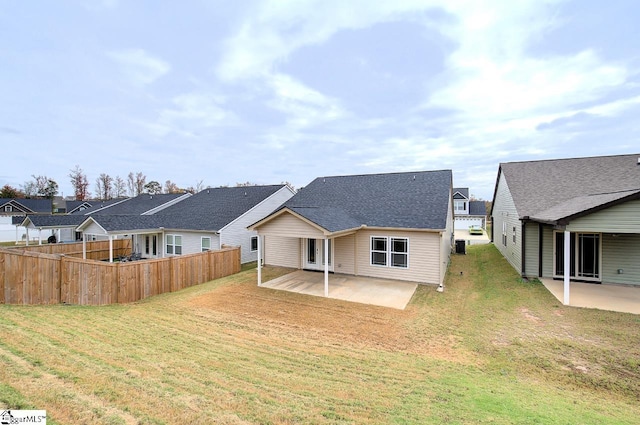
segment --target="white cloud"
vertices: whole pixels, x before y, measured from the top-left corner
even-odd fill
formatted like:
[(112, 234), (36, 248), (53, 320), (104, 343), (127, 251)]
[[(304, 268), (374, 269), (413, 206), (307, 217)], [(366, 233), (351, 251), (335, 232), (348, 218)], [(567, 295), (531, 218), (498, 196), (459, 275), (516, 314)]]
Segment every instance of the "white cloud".
[(290, 76), (283, 74), (275, 74), (269, 76), (267, 81), (273, 91), (275, 97), (269, 102), (270, 106), (285, 113), (287, 116), (288, 125), (298, 129), (321, 124), (330, 121), (339, 119), (344, 117), (348, 114), (339, 104), (337, 100), (324, 95), (319, 92), (308, 87)]
[(143, 49), (134, 48), (108, 52), (108, 56), (117, 62), (122, 71), (132, 84), (139, 86), (147, 85), (152, 83), (169, 72), (171, 68), (170, 64), (162, 60), (151, 55)]
[(223, 97), (204, 93), (186, 93), (174, 97), (171, 102), (172, 106), (161, 111), (157, 122), (145, 125), (150, 131), (157, 136), (162, 137), (172, 132), (187, 136), (192, 136), (198, 133), (204, 129), (222, 126), (234, 125), (238, 122), (238, 118), (231, 112), (223, 107), (225, 100)]

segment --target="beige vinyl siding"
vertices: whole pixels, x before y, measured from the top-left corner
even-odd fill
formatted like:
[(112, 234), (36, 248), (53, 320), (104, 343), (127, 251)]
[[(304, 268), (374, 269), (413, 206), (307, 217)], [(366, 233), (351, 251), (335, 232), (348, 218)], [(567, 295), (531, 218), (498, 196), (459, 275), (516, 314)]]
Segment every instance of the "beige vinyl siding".
[(573, 232), (591, 232), (614, 233), (640, 233), (640, 200), (634, 200), (599, 211), (583, 217), (578, 218), (570, 222), (566, 229)]
[[(493, 207), (492, 224), (494, 244), (502, 254), (519, 273), (521, 273), (521, 226), (518, 214), (514, 202), (503, 173), (501, 173), (499, 180)], [(506, 223), (506, 247), (503, 243), (503, 223)], [(513, 242), (513, 228), (516, 227), (516, 243)]]
[(275, 235), (299, 238), (324, 238), (324, 234), (317, 228), (311, 225), (287, 212), (284, 212), (277, 217), (262, 225), (257, 229), (261, 235)]
[(539, 227), (538, 223), (532, 223), (530, 222), (525, 224), (525, 265), (524, 274), (528, 277), (539, 277)]
[[(105, 230), (97, 224), (95, 222), (91, 222), (83, 229), (83, 233), (86, 235), (106, 235)], [(29, 236), (33, 236), (31, 231)]]
[[(615, 238), (612, 234), (602, 234), (602, 261), (601, 270), (603, 283), (614, 283), (640, 285), (640, 234), (616, 234)], [(622, 274), (618, 274), (618, 269), (622, 269)]]
[(355, 234), (349, 235), (333, 239), (334, 259), (334, 270), (336, 273), (355, 274)]
[[(356, 233), (357, 254), (357, 275), (402, 280), (433, 284), (439, 284), (441, 280), (440, 272), (441, 268), (440, 260), (441, 238), (439, 232), (424, 232), (377, 230), (363, 230)], [(409, 239), (409, 267), (405, 269), (401, 268), (379, 266), (371, 265), (370, 254), (370, 236), (404, 237)]]
[(265, 265), (269, 265), (296, 268), (301, 268), (301, 246), (300, 239), (291, 237), (283, 237), (275, 235), (266, 235), (264, 238), (264, 254), (263, 256)]

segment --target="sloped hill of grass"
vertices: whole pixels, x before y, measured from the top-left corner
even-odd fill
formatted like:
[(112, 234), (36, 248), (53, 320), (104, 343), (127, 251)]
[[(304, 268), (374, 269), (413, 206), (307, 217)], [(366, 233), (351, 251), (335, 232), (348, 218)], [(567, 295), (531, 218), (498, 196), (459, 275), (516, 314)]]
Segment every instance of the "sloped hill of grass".
[[(47, 409), (51, 423), (140, 424), (207, 423), (238, 424), (269, 423), (368, 424), (413, 423), (634, 424), (640, 416), (640, 318), (634, 315), (564, 307), (540, 284), (522, 282), (493, 246), (470, 246), (467, 255), (452, 257), (444, 294), (437, 293), (434, 287), (420, 287), (406, 310), (402, 311), (257, 288), (255, 269), (175, 293), (158, 296), (140, 303), (102, 307), (60, 306), (36, 307), (0, 305), (0, 407)], [(265, 279), (286, 273), (285, 269), (266, 269)]]

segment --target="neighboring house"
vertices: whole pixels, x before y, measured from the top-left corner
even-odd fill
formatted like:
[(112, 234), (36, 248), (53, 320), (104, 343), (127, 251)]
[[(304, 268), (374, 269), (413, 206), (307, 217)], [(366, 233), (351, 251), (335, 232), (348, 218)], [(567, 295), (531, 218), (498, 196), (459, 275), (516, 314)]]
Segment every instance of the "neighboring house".
[[(71, 242), (82, 240), (82, 232), (77, 230), (78, 226), (83, 223), (88, 215), (135, 216), (153, 214), (191, 196), (190, 194), (162, 194), (158, 195), (142, 194), (132, 198), (124, 198), (105, 201), (91, 201), (92, 205), (86, 201), (73, 206), (74, 213), (68, 214), (45, 215), (37, 217), (30, 215), (19, 222), (20, 226), (26, 228), (29, 240), (33, 237), (33, 233), (37, 231), (37, 241), (40, 245), (43, 241), (47, 241), (49, 236), (55, 236), (57, 242)], [(91, 235), (92, 240), (100, 239), (106, 237), (99, 235)]]
[[(219, 249), (224, 245), (241, 247), (242, 258), (240, 262), (245, 263), (257, 260), (257, 234), (246, 229), (248, 225), (260, 219), (274, 210), (294, 194), (293, 190), (287, 185), (209, 188), (191, 196), (183, 198), (168, 207), (149, 211), (138, 215), (122, 215), (123, 203), (90, 215), (77, 229), (86, 235), (105, 238), (132, 237), (134, 250), (145, 258), (157, 258)], [(114, 211), (121, 214), (109, 214)]]
[(302, 189), (277, 210), (248, 228), (257, 231), (260, 238), (261, 264), (324, 271), (326, 281), (328, 272), (402, 280), (438, 285), (443, 282), (450, 256), (453, 236), (452, 177), (451, 170), (400, 173), (323, 177), (318, 178)]
[(531, 277), (564, 278), (566, 292), (570, 279), (598, 283), (612, 283), (640, 285), (640, 154), (624, 155), (520, 162), (500, 163), (495, 187), (492, 212), (492, 240), (503, 255), (522, 276)]
[(12, 198), (0, 198), (0, 242), (19, 241), (26, 240), (26, 229), (20, 226), (15, 226), (14, 221), (18, 222), (21, 221), (18, 217), (23, 217), (29, 214), (51, 214), (52, 210), (52, 201), (48, 199), (34, 199)]
[(472, 226), (476, 226), (486, 229), (486, 207), (484, 201), (470, 200), (468, 188), (454, 188), (453, 191), (454, 215), (454, 230), (467, 230)]

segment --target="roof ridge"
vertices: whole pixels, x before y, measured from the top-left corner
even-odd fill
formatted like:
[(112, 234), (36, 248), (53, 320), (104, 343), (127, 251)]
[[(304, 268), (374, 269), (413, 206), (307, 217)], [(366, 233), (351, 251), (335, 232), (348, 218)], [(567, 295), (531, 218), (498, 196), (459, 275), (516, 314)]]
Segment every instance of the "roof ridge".
[(503, 162), (499, 165), (510, 164), (532, 163), (543, 162), (555, 162), (575, 160), (586, 159), (609, 158), (621, 157), (634, 156), (638, 156), (640, 159), (640, 153), (630, 153), (626, 154), (604, 155), (598, 155), (581, 157), (559, 158), (532, 160), (515, 161)]

